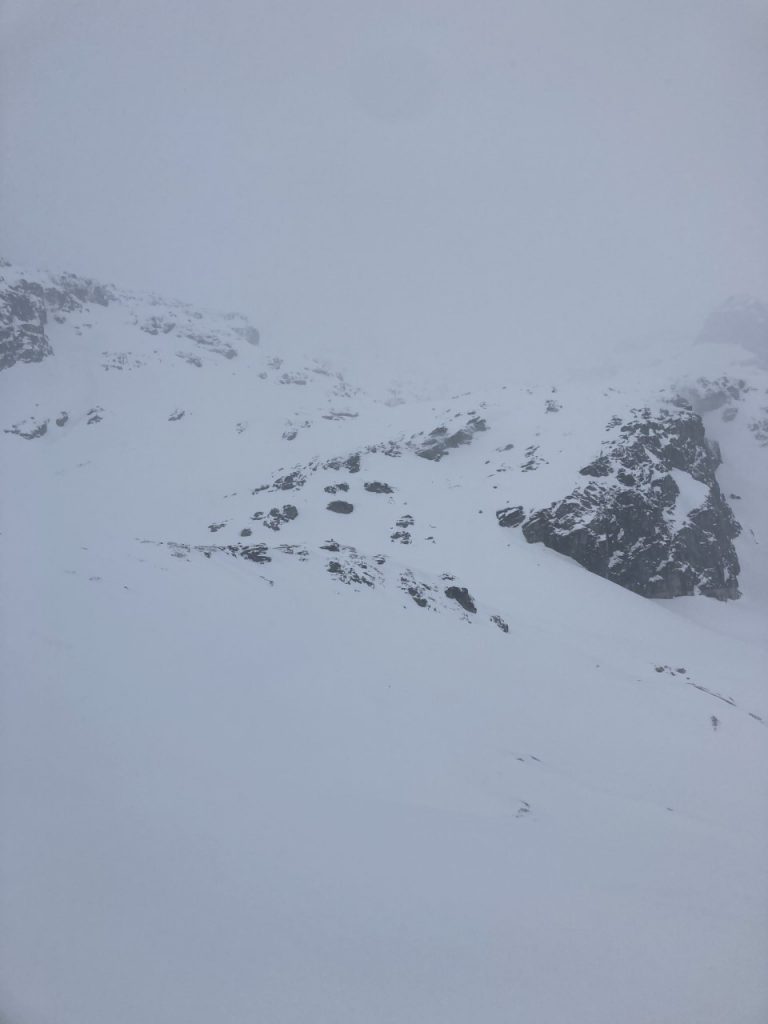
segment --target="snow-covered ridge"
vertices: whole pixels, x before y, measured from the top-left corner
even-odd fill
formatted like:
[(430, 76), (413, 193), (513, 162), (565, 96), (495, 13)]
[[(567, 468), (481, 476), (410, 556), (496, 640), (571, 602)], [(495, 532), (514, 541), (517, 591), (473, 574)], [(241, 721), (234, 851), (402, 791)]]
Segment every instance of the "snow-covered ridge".
[[(355, 573), (340, 573), (326, 548), (332, 541), (370, 565), (389, 552), (403, 565), (403, 572), (438, 579), (456, 572), (470, 580), (470, 592), (520, 544), (541, 542), (603, 577), (644, 596), (669, 597), (699, 593), (722, 598), (739, 596), (739, 557), (734, 545), (742, 527), (716, 477), (722, 455), (716, 439), (724, 429), (749, 450), (764, 442), (760, 401), (765, 374), (735, 361), (730, 347), (720, 375), (663, 374), (601, 388), (578, 383), (545, 389), (504, 385), (484, 394), (456, 396), (442, 406), (389, 395), (380, 402), (320, 362), (292, 366), (260, 347), (258, 330), (237, 314), (209, 314), (182, 303), (129, 293), (72, 275), (34, 275), (3, 265), (0, 298), (5, 300), (5, 363), (44, 361), (57, 371), (43, 380), (27, 375), (27, 389), (14, 394), (20, 415), (3, 426), (6, 433), (24, 441), (65, 439), (69, 448), (86, 428), (108, 429), (107, 450), (129, 438), (150, 462), (169, 444), (192, 454), (202, 441), (221, 471), (221, 490), (186, 508), (184, 516), (149, 520), (131, 535), (200, 550), (208, 529), (232, 551), (248, 550), (261, 530), (282, 531), (289, 546), (316, 553), (336, 583), (360, 584)], [(186, 490), (170, 471), (161, 490)], [(281, 493), (283, 502), (268, 504), (264, 492)], [(91, 396), (83, 396), (83, 381), (92, 381)], [(261, 481), (248, 467), (260, 466)]]
[[(79, 337), (83, 331), (92, 329), (91, 314), (95, 307), (119, 306), (127, 313), (126, 322), (151, 336), (170, 335), (186, 348), (190, 343), (205, 352), (211, 352), (230, 359), (237, 355), (236, 344), (243, 342), (255, 345), (259, 344), (259, 333), (240, 313), (219, 314), (197, 310), (187, 303), (124, 291), (70, 273), (58, 274), (25, 271), (2, 261), (0, 267), (0, 369), (8, 368), (18, 361), (36, 362), (53, 354), (46, 328), (50, 318), (60, 324), (70, 322)], [(196, 365), (201, 365), (201, 355), (193, 349), (176, 353)], [(124, 367), (117, 352), (113, 366)]]

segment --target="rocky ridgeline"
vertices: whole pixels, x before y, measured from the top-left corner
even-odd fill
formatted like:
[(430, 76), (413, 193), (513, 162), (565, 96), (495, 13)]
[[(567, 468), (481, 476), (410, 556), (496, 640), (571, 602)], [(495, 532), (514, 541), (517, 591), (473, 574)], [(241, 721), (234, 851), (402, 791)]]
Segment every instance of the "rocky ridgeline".
[[(453, 431), (443, 424), (427, 433), (417, 433), (408, 438), (401, 437), (367, 445), (358, 451), (324, 460), (316, 458), (304, 464), (297, 465), (287, 473), (281, 468), (270, 483), (260, 485), (253, 489), (253, 494), (265, 491), (301, 490), (313, 475), (322, 470), (344, 471), (350, 474), (356, 474), (360, 472), (365, 456), (381, 454), (394, 459), (412, 453), (427, 461), (438, 462), (455, 450), (471, 444), (475, 436), (488, 430), (487, 422), (473, 413), (468, 413), (464, 425)], [(370, 481), (363, 485), (365, 490), (372, 493), (393, 494), (393, 489), (390, 484), (380, 481)], [(346, 483), (324, 488), (329, 493), (350, 489)], [(345, 418), (354, 418), (357, 414), (346, 414)]]
[(19, 362), (39, 362), (53, 353), (46, 330), (50, 317), (62, 323), (68, 314), (80, 311), (88, 304), (106, 306), (116, 298), (116, 293), (109, 287), (69, 273), (56, 276), (41, 275), (39, 280), (31, 280), (8, 271), (11, 265), (0, 260), (0, 370), (9, 368)]
[[(132, 323), (144, 333), (152, 336), (168, 335), (184, 344), (191, 342), (203, 350), (231, 360), (238, 355), (238, 343), (259, 344), (259, 332), (240, 314), (204, 314), (181, 302), (161, 300), (153, 296), (139, 296), (69, 273), (56, 276), (42, 273), (34, 275), (34, 279), (21, 274), (5, 261), (0, 261), (0, 370), (9, 368), (19, 362), (39, 362), (54, 353), (46, 329), (52, 319), (60, 323), (94, 305), (104, 307), (117, 302), (127, 308)], [(196, 366), (203, 366), (199, 355), (179, 350), (177, 356)], [(123, 368), (113, 360), (107, 368)]]
[(567, 496), (528, 516), (522, 524), (523, 534), (530, 543), (539, 542), (573, 559), (589, 570), (645, 597), (662, 598), (701, 594), (720, 599), (738, 598), (739, 562), (732, 542), (741, 530), (717, 483), (715, 472), (721, 460), (718, 448), (707, 440), (700, 416), (687, 408), (665, 409), (652, 413), (648, 408), (634, 411), (632, 421), (614, 424), (602, 453), (579, 473), (590, 482), (571, 491)]

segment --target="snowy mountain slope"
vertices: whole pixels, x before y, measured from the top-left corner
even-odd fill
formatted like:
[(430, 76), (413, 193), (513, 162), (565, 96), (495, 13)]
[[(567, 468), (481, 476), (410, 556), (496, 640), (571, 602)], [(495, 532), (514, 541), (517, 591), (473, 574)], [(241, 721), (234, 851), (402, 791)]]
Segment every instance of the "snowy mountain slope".
[[(355, 387), (320, 364), (281, 365), (244, 323), (107, 288), (108, 304), (86, 301), (48, 316), (43, 332), (51, 353), (0, 372), (0, 448), (6, 496), (0, 505), (1, 639), (5, 666), (0, 804), (3, 812), (0, 1005), (11, 1021), (422, 1021), (762, 1022), (768, 1006), (763, 954), (768, 942), (766, 663), (765, 458), (759, 424), (768, 404), (765, 371), (742, 349), (711, 344), (605, 382), (565, 381), (541, 389), (510, 381), (479, 393), (399, 403)], [(657, 416), (701, 417), (711, 458), (704, 483), (676, 466), (660, 468), (680, 492), (660, 513), (680, 529), (716, 484), (738, 523), (739, 600), (647, 600), (525, 536), (523, 524), (591, 479), (581, 474), (646, 407)], [(6, 283), (63, 287), (5, 266)]]

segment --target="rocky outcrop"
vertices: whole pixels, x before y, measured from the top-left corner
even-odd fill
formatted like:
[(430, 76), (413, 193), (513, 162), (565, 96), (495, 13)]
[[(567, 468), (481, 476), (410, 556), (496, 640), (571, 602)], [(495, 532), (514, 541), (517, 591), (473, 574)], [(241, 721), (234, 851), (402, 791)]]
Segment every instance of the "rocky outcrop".
[(454, 586), (448, 586), (444, 591), (446, 597), (457, 602), (465, 611), (476, 614), (477, 608), (475, 603), (467, 588)]
[(652, 413), (648, 409), (634, 410), (632, 421), (611, 426), (611, 436), (596, 459), (579, 472), (590, 481), (556, 502), (530, 515), (521, 527), (528, 542), (539, 542), (571, 558), (593, 572), (645, 597), (662, 598), (701, 594), (721, 599), (738, 598), (739, 562), (732, 542), (741, 530), (717, 483), (715, 472), (721, 460), (718, 448), (707, 440), (701, 418), (690, 410), (673, 408)]
[(39, 420), (32, 417), (14, 425), (10, 428), (4, 430), (4, 433), (16, 435), (27, 440), (34, 440), (46, 435), (48, 429), (49, 419)]
[[(43, 275), (41, 281), (31, 281), (11, 270), (0, 277), (0, 370), (9, 368), (18, 362), (39, 362), (53, 353), (46, 331), (49, 316), (62, 322), (67, 314), (80, 310), (88, 303), (106, 306), (116, 297), (111, 287), (71, 274), (65, 274), (54, 277)], [(0, 263), (0, 269), (11, 266), (6, 263)]]
[(498, 524), (502, 527), (517, 527), (525, 520), (525, 513), (522, 506), (513, 506), (496, 511), (496, 516)]
[(298, 509), (293, 505), (283, 505), (282, 508), (272, 508), (266, 516), (262, 520), (265, 527), (274, 531), (278, 531), (286, 524), (294, 520), (298, 517)]
[(72, 312), (81, 309), (83, 305), (91, 303), (102, 306), (107, 306), (116, 298), (116, 294), (110, 286), (98, 283), (89, 278), (84, 278), (68, 272), (52, 279), (51, 284), (46, 286), (44, 290), (46, 303), (52, 312)]
[[(0, 260), (0, 371), (20, 362), (38, 362), (53, 352), (45, 325), (50, 321), (62, 324), (75, 314), (75, 332), (91, 327), (90, 323), (80, 323), (77, 314), (86, 314), (95, 306), (105, 307), (113, 303), (121, 304), (127, 311), (131, 323), (147, 335), (191, 341), (205, 351), (232, 360), (238, 355), (238, 344), (260, 345), (259, 331), (239, 314), (204, 313), (182, 302), (164, 300), (152, 295), (141, 295), (115, 290), (112, 286), (70, 273), (54, 275), (41, 271), (33, 272), (30, 277), (6, 261)], [(142, 366), (142, 361), (128, 362), (128, 353), (103, 353), (109, 357), (104, 369), (123, 369), (127, 366)], [(179, 349), (176, 355), (197, 367), (204, 365), (201, 356)], [(307, 374), (283, 375), (282, 382), (307, 384)]]
[(422, 458), (432, 461), (439, 461), (455, 449), (470, 444), (477, 433), (486, 431), (488, 427), (485, 419), (475, 415), (470, 417), (461, 429), (451, 432), (447, 426), (440, 426), (432, 430), (426, 438), (415, 445), (415, 453)]
[(47, 316), (44, 292), (41, 284), (22, 280), (12, 285), (0, 284), (0, 370), (7, 369), (19, 362), (39, 362), (53, 353), (45, 331)]

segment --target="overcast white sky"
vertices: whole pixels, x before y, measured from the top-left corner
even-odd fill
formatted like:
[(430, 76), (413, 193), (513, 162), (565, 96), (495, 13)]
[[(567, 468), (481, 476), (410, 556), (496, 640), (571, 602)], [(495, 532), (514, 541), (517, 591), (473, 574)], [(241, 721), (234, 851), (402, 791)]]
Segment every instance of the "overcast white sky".
[(766, 295), (768, 206), (768, 0), (385, 0), (54, 0), (1, 0), (0, 252), (17, 261), (75, 271), (250, 314), (274, 348), (343, 351), (390, 373), (403, 359), (460, 373), (498, 361), (549, 362), (692, 332), (709, 308), (734, 291)]

